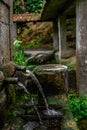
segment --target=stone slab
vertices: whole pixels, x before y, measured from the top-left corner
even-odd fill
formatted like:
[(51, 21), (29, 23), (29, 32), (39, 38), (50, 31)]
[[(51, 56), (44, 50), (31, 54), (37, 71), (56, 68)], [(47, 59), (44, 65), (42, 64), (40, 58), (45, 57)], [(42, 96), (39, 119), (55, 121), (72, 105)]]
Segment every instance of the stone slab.
[[(58, 14), (59, 16), (61, 12), (62, 14), (68, 7), (73, 5), (72, 2), (74, 1), (70, 0), (55, 0), (55, 3), (54, 0), (46, 0), (46, 3), (45, 3), (41, 17), (42, 20), (54, 20), (56, 16), (57, 18)], [(71, 14), (73, 12), (72, 10)], [(70, 10), (69, 9), (69, 11), (70, 11)]]

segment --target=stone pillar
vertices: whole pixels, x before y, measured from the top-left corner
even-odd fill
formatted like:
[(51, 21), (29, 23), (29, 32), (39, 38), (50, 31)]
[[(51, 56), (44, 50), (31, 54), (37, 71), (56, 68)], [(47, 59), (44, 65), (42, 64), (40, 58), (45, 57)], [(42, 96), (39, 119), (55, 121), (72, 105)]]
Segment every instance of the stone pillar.
[(77, 86), (79, 90), (79, 93), (87, 93), (87, 0), (77, 0), (76, 11), (76, 48), (77, 64)]
[(9, 52), (9, 2), (5, 3), (5, 1), (3, 0), (1, 1), (0, 2), (0, 56), (5, 60), (3, 61), (8, 61), (10, 56), (8, 55), (10, 55)]
[(14, 25), (12, 17), (13, 17), (13, 0), (10, 0), (10, 44), (9, 42), (10, 46), (10, 60), (13, 60), (13, 41), (14, 35), (14, 31), (13, 28), (14, 30)]
[(59, 43), (58, 30), (58, 19), (55, 19), (53, 22), (53, 48), (55, 52), (55, 59), (58, 64), (59, 62)]
[(12, 9), (12, 0), (8, 1), (10, 0), (4, 0), (0, 1), (0, 56), (2, 60), (2, 57), (5, 63), (7, 63), (10, 59), (11, 61), (11, 53), (12, 55), (11, 51), (12, 45), (11, 41), (11, 37), (12, 31), (11, 33), (12, 27), (11, 25), (12, 21), (12, 13), (10, 13)]
[(66, 57), (66, 52), (67, 48), (66, 43), (66, 17), (64, 16), (60, 16), (58, 19), (59, 35), (59, 57), (60, 59)]
[(53, 45), (54, 51), (59, 51), (59, 44), (58, 31), (58, 20), (57, 19), (53, 21)]

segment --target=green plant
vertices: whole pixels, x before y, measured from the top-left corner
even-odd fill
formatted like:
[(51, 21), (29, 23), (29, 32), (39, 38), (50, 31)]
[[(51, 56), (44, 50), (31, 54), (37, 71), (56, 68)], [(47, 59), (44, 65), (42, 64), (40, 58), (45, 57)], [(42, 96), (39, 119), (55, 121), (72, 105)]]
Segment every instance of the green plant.
[(69, 60), (62, 60), (60, 61), (59, 62), (59, 63), (67, 66), (68, 70), (76, 70), (76, 68), (74, 67), (76, 67), (72, 62), (71, 64)]
[(75, 70), (75, 65), (71, 64), (67, 64), (68, 70)]
[(78, 121), (84, 118), (87, 118), (87, 95), (79, 95), (75, 92), (71, 91), (68, 95), (68, 99), (70, 107), (75, 119), (75, 121)]
[(32, 71), (35, 69), (36, 65), (30, 65), (26, 67), (28, 68), (27, 69), (31, 70)]
[(22, 4), (20, 0), (15, 0), (13, 3), (13, 13), (15, 14), (19, 14), (24, 13), (24, 10), (22, 8), (21, 4)]
[(43, 1), (45, 0), (25, 0), (23, 1), (24, 3), (25, 8), (24, 6), (25, 9), (23, 9), (23, 6), (21, 0), (15, 0), (13, 4), (13, 12), (17, 14), (24, 13), (24, 11), (27, 12), (37, 12), (35, 13), (40, 12), (41, 12), (41, 10), (43, 6)]
[[(34, 58), (32, 56), (27, 59), (25, 59), (25, 57), (24, 57), (24, 50), (21, 50), (21, 44), (22, 44), (22, 41), (16, 40), (14, 41), (14, 61), (17, 64), (22, 66), (26, 66), (27, 67), (27, 69), (31, 70), (32, 71), (36, 67), (36, 65), (31, 65), (30, 63), (31, 63), (32, 59), (35, 64), (35, 61)], [(30, 65), (29, 65), (30, 64)]]
[(22, 41), (16, 40), (14, 42), (14, 60), (16, 64), (26, 66), (26, 60), (24, 58), (24, 50), (21, 50), (20, 47), (22, 43)]
[(26, 0), (25, 2), (26, 10), (30, 12), (40, 12), (43, 5), (43, 0)]

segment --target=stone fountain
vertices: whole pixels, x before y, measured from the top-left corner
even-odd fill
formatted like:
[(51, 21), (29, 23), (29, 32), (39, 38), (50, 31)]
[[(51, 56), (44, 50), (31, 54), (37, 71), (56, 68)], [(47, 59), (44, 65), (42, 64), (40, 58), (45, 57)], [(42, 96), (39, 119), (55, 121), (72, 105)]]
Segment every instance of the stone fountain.
[[(66, 94), (68, 91), (68, 85), (67, 81), (68, 75), (67, 67), (66, 66), (54, 64), (55, 65), (43, 65), (39, 66), (32, 72), (28, 70), (24, 67), (13, 64), (15, 63), (10, 62), (1, 66), (0, 67), (0, 89), (1, 93), (4, 92), (3, 96), (4, 95), (5, 95), (3, 99), (4, 99), (2, 104), (4, 104), (6, 97), (7, 96), (5, 92), (7, 87), (10, 87), (9, 83), (10, 84), (17, 87), (22, 89), (18, 89), (16, 90), (20, 92), (19, 93), (23, 90), (26, 94), (30, 95), (30, 97), (29, 101), (25, 104), (19, 105), (25, 112), (20, 114), (17, 114), (17, 118), (19, 118), (21, 117), (25, 123), (22, 128), (24, 130), (53, 130), (72, 130), (71, 127), (72, 126), (66, 126), (67, 122), (71, 120), (69, 119), (68, 121), (68, 118), (71, 118), (71, 115), (69, 114), (66, 119), (64, 113), (64, 107), (67, 106), (68, 112), (71, 113), (69, 108), (67, 104)], [(56, 100), (57, 98), (58, 103), (56, 105), (51, 103), (49, 103), (49, 99), (48, 96), (54, 96)], [(32, 96), (33, 92), (36, 93), (38, 92), (38, 97), (39, 95), (38, 102), (39, 103), (35, 103), (34, 98), (36, 98)], [(76, 124), (75, 127), (73, 130), (77, 130)], [(33, 113), (29, 111), (32, 110), (33, 107)], [(3, 122), (2, 120), (1, 124)], [(39, 82), (38, 80), (39, 78)], [(33, 83), (33, 87), (32, 85)]]

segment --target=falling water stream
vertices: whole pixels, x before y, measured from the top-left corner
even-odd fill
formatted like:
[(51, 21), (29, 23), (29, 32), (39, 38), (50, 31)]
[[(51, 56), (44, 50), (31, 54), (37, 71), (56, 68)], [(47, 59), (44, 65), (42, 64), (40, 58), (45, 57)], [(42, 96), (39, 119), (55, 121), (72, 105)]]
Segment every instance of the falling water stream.
[(31, 77), (38, 88), (42, 96), (46, 107), (46, 111), (43, 113), (49, 116), (52, 115), (56, 115), (58, 114), (54, 111), (56, 110), (51, 109), (53, 110), (50, 110), (48, 104), (44, 93), (42, 87), (40, 83), (36, 77), (30, 70), (26, 70), (26, 71)]
[(43, 91), (42, 87), (39, 82), (35, 75), (29, 70), (26, 70), (26, 71), (31, 77), (38, 88), (41, 93), (43, 97), (43, 99), (45, 103), (47, 111), (49, 112), (48, 105), (46, 98)]

